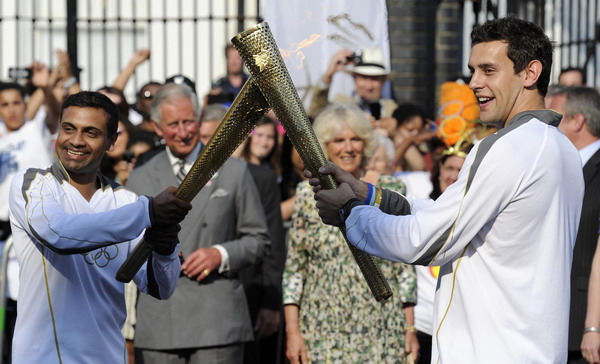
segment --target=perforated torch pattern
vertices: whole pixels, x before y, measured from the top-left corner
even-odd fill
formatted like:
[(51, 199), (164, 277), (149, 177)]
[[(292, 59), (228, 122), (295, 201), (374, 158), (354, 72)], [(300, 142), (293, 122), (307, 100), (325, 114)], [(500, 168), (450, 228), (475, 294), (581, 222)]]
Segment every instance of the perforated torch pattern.
[(177, 190), (175, 195), (182, 200), (191, 201), (246, 138), (269, 109), (269, 105), (259, 90), (255, 85), (252, 76), (246, 83), (229, 109), (213, 135), (206, 145)]
[[(239, 34), (232, 39), (232, 43), (239, 53), (254, 80), (255, 84), (260, 90), (271, 107), (283, 125), (292, 143), (297, 150), (306, 167), (313, 175), (318, 176), (324, 188), (331, 189), (336, 188), (336, 184), (332, 176), (321, 176), (317, 170), (326, 163), (326, 159), (311, 125), (267, 23), (261, 23), (256, 26)], [(392, 294), (391, 290), (383, 275), (371, 256), (349, 244), (348, 244), (359, 267), (377, 301), (388, 299)]]

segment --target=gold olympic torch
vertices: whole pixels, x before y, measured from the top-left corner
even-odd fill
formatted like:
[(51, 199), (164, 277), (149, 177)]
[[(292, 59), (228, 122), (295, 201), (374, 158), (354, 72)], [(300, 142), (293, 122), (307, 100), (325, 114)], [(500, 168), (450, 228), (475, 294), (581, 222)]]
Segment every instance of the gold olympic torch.
[[(246, 83), (223, 118), (216, 131), (203, 149), (195, 162), (183, 180), (175, 193), (178, 198), (190, 202), (212, 177), (243, 141), (270, 108), (262, 94), (252, 81), (252, 76)], [(152, 253), (152, 249), (143, 239), (136, 247), (121, 266), (116, 275), (118, 281), (126, 283), (130, 282)]]
[[(314, 176), (318, 176), (324, 188), (331, 189), (338, 187), (332, 176), (323, 176), (318, 173), (318, 169), (327, 163), (325, 157), (311, 125), (267, 23), (264, 22), (239, 34), (232, 39), (233, 46), (238, 50), (256, 85), (283, 125), (292, 143), (297, 150), (306, 167)], [(392, 295), (390, 287), (377, 264), (370, 255), (348, 244), (352, 253), (377, 301), (383, 301)]]

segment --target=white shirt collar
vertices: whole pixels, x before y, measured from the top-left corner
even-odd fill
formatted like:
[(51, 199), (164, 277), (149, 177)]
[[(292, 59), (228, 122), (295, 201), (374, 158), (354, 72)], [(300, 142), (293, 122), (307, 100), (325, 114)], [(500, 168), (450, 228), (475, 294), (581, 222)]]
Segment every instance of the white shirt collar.
[(585, 165), (589, 160), (600, 148), (600, 139), (586, 146), (579, 150), (580, 156), (582, 161), (582, 165), (585, 166)]
[[(185, 169), (187, 173), (197, 158), (203, 146), (202, 142), (198, 142), (198, 143), (191, 153), (186, 156), (185, 161)], [(169, 161), (176, 175), (179, 169), (178, 164), (179, 158), (173, 155), (168, 146), (166, 150)]]

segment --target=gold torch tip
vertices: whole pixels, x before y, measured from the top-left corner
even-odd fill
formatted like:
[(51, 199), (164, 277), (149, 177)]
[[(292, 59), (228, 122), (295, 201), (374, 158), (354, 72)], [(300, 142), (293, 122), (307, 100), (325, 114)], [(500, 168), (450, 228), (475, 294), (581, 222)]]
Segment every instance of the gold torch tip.
[(235, 44), (236, 41), (239, 41), (245, 37), (257, 31), (258, 30), (265, 28), (269, 29), (269, 26), (267, 22), (261, 22), (249, 28), (234, 36), (231, 40), (231, 42)]

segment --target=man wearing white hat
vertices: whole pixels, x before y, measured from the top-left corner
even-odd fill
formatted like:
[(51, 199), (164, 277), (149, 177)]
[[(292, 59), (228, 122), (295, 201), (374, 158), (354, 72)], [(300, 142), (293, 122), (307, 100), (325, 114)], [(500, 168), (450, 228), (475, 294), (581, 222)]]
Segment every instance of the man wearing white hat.
[(345, 95), (336, 95), (332, 98), (333, 102), (352, 102), (357, 104), (366, 112), (377, 120), (381, 117), (390, 117), (397, 105), (394, 100), (382, 98), (382, 90), (390, 72), (385, 68), (383, 53), (379, 48), (367, 48), (357, 55), (346, 49), (339, 50), (333, 57), (325, 73), (322, 77), (313, 95), (308, 113), (310, 117), (315, 117), (328, 103), (329, 88), (334, 74), (341, 70), (346, 70), (353, 76), (355, 84), (355, 92), (352, 98)]

